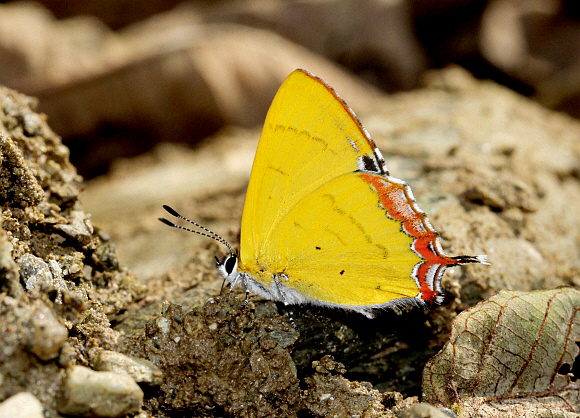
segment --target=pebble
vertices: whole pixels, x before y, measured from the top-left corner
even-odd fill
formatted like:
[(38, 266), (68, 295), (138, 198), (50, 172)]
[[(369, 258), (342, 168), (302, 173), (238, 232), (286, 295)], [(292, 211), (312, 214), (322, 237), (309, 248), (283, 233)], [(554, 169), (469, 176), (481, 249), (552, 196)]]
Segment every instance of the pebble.
[(158, 319), (157, 317), (156, 323), (160, 330), (164, 339), (167, 339), (169, 335), (170, 330), (171, 322), (168, 318), (163, 317), (159, 317)]
[(53, 286), (53, 277), (49, 265), (40, 258), (28, 253), (26, 253), (20, 257), (17, 261), (20, 268), (20, 274), (21, 278), (24, 283), (27, 290), (32, 290), (37, 289), (41, 291)]
[(294, 344), (299, 338), (299, 334), (297, 331), (293, 330), (290, 332), (279, 330), (274, 330), (268, 333), (269, 337), (276, 341), (279, 346), (283, 348), (287, 348)]
[(128, 374), (102, 371), (94, 371), (86, 367), (77, 365), (69, 368), (63, 385), (63, 389), (58, 400), (58, 410), (61, 414), (88, 417), (118, 417), (139, 412), (142, 404), (144, 395), (140, 387)]
[(54, 228), (62, 232), (83, 245), (86, 245), (91, 242), (93, 232), (94, 232), (93, 226), (85, 212), (74, 210), (70, 212), (69, 224), (60, 224), (54, 225)]
[(42, 132), (42, 121), (39, 115), (35, 113), (31, 112), (29, 113), (24, 113), (23, 118), (23, 126), (25, 134), (28, 136), (40, 135)]
[(42, 410), (42, 406), (39, 400), (35, 396), (28, 392), (21, 392), (10, 397), (0, 404), (0, 418), (44, 418)]
[(163, 373), (157, 366), (150, 361), (144, 359), (126, 355), (117, 352), (105, 350), (100, 350), (91, 361), (91, 364), (94, 369), (100, 371), (108, 371), (120, 373), (127, 373), (137, 382), (142, 383), (146, 383), (153, 386), (159, 386), (163, 381)]
[(432, 418), (457, 418), (454, 412), (446, 408), (438, 408), (429, 404), (425, 403), (416, 403), (409, 408), (403, 411), (399, 415), (399, 417), (404, 418), (423, 418), (427, 417)]
[(49, 260), (48, 263), (53, 279), (53, 285), (57, 291), (57, 297), (55, 301), (58, 303), (62, 303), (62, 292), (68, 289), (64, 280), (61, 267), (56, 260)]
[(40, 359), (44, 361), (48, 361), (56, 358), (67, 339), (68, 335), (68, 331), (66, 327), (58, 321), (50, 308), (41, 303), (34, 311), (30, 319), (32, 334), (30, 341), (30, 351), (36, 355)]
[(53, 288), (57, 290), (57, 303), (62, 303), (62, 291), (67, 290), (66, 283), (63, 278), (62, 271), (59, 265), (55, 260), (49, 260), (48, 264), (42, 259), (28, 253), (21, 256), (18, 260), (18, 264), (20, 267), (20, 275), (21, 279), (24, 283), (27, 290), (37, 290), (44, 292)]

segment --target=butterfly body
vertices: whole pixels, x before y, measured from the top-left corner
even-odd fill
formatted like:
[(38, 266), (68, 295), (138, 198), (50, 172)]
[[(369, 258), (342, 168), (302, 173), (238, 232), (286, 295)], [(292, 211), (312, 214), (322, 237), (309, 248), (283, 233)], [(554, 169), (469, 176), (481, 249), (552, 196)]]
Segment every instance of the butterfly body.
[(230, 248), (230, 255), (224, 263), (217, 262), (219, 271), (232, 286), (240, 285), (248, 291), (285, 304), (310, 304), (353, 310), (371, 318), (376, 309), (442, 301), (440, 281), (446, 267), (468, 263), (487, 263), (486, 256), (446, 256), (441, 247), (437, 235), (425, 214), (419, 209), (408, 184), (389, 175), (380, 152), (352, 111), (334, 91), (320, 79), (303, 70), (296, 70), (288, 76), (276, 95), (268, 112), (254, 161), (242, 216), (240, 252), (239, 258)]

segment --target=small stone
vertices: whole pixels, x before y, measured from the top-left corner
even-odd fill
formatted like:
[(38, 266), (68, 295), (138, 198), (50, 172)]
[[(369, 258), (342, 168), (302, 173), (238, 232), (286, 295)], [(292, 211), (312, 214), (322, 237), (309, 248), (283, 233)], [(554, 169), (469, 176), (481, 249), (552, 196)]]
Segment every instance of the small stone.
[(75, 364), (76, 352), (73, 346), (72, 347), (67, 341), (63, 346), (61, 350), (58, 358), (58, 362), (61, 367), (69, 367)]
[(441, 409), (426, 403), (416, 403), (408, 408), (402, 411), (398, 416), (402, 418), (423, 418), (427, 417), (432, 418), (457, 418), (457, 416), (450, 410), (446, 408), (441, 408)]
[(68, 336), (68, 331), (66, 327), (60, 323), (51, 310), (45, 305), (41, 305), (34, 310), (30, 320), (32, 335), (30, 342), (30, 351), (36, 355), (40, 359), (44, 361), (48, 361), (57, 357)]
[(287, 348), (291, 346), (296, 342), (299, 337), (299, 333), (297, 331), (293, 330), (289, 332), (280, 330), (274, 330), (268, 334), (277, 341), (278, 345), (283, 348)]
[(21, 418), (44, 418), (42, 410), (42, 406), (39, 400), (35, 396), (28, 392), (21, 392), (10, 397), (0, 404), (0, 417)]
[(24, 131), (28, 136), (39, 135), (42, 133), (42, 121), (38, 114), (30, 112), (23, 115), (23, 125)]
[(105, 350), (100, 350), (91, 362), (92, 367), (96, 370), (101, 371), (107, 371), (119, 373), (128, 373), (136, 382), (149, 384), (155, 386), (159, 386), (163, 380), (163, 373), (156, 365), (146, 359), (125, 355), (117, 352)]
[(94, 230), (92, 224), (87, 216), (84, 212), (73, 210), (70, 214), (70, 219), (69, 224), (60, 224), (54, 225), (55, 229), (60, 231), (69, 237), (84, 245), (90, 243)]
[(84, 267), (84, 255), (80, 252), (76, 251), (71, 254), (63, 255), (59, 257), (58, 261), (63, 277), (65, 277), (69, 280), (73, 280), (78, 277), (82, 276)]
[(170, 331), (171, 321), (168, 319), (163, 317), (159, 317), (156, 322), (158, 327), (161, 331), (162, 335), (164, 339), (167, 339)]
[(58, 303), (62, 303), (62, 292), (67, 290), (66, 282), (64, 281), (61, 267), (56, 260), (49, 260), (48, 263), (53, 279), (53, 285), (57, 291), (57, 295), (56, 302)]
[(143, 392), (137, 384), (128, 374), (102, 371), (95, 371), (79, 365), (69, 368), (64, 382), (62, 392), (58, 400), (58, 410), (61, 414), (88, 417), (118, 417), (139, 412), (143, 401)]
[(28, 253), (26, 253), (17, 260), (20, 267), (20, 277), (27, 290), (37, 290), (44, 293), (53, 288), (57, 290), (57, 294), (56, 303), (62, 303), (62, 292), (67, 289), (66, 284), (63, 278), (62, 271), (58, 263), (54, 260), (49, 260), (47, 263), (40, 258)]
[(20, 275), (21, 279), (24, 283), (27, 290), (37, 290), (44, 291), (52, 287), (54, 282), (50, 267), (40, 258), (28, 253), (26, 253), (20, 257), (17, 261), (20, 268)]
[(91, 258), (96, 265), (106, 271), (113, 271), (119, 269), (119, 262), (114, 244), (110, 241), (105, 241), (97, 246)]

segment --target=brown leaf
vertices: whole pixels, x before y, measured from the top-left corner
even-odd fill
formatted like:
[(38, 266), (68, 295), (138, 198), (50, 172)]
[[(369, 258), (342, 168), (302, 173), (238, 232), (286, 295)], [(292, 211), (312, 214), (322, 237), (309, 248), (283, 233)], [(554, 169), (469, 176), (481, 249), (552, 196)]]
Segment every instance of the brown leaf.
[(425, 402), (450, 406), (455, 403), (460, 403), (460, 412), (470, 416), (538, 416), (543, 413), (555, 413), (559, 416), (575, 416), (580, 410), (580, 384), (571, 374), (572, 367), (579, 350), (577, 343), (580, 339), (580, 291), (570, 288), (528, 292), (506, 291), (494, 296), (463, 312), (455, 319), (450, 339), (443, 349), (427, 363), (423, 375), (423, 398)]

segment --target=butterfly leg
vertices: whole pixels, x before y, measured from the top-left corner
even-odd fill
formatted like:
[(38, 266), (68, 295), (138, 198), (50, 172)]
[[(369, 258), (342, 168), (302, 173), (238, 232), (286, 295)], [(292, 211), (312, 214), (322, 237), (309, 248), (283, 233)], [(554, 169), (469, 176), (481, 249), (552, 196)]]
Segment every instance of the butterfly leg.
[[(246, 277), (243, 277), (242, 280), (242, 286), (244, 287), (245, 293), (245, 298), (243, 303), (242, 304), (242, 309), (244, 309), (247, 305), (249, 301), (249, 296), (250, 292), (247, 286), (247, 284)], [(240, 275), (237, 276), (240, 277)]]
[(223, 293), (223, 291), (226, 286), (226, 281), (227, 283), (226, 279), (224, 279), (221, 286), (219, 294), (221, 296)]
[(240, 280), (241, 278), (242, 280), (242, 284), (245, 290), (246, 289), (245, 280), (246, 279), (243, 279), (241, 274), (238, 273), (236, 277), (231, 281), (230, 290), (230, 291), (233, 290)]
[(293, 316), (293, 311), (288, 311), (286, 314), (286, 316), (289, 322), (293, 328), (294, 330), (298, 331), (298, 328), (294, 320), (292, 314)]
[(284, 297), (281, 286), (280, 278), (278, 274), (274, 274), (273, 277), (273, 282), (274, 286), (271, 286), (273, 291), (274, 291), (275, 300), (281, 301), (284, 302)]
[(246, 307), (249, 301), (249, 295), (250, 293), (248, 289), (246, 289), (245, 298), (243, 303), (242, 304), (242, 309)]

